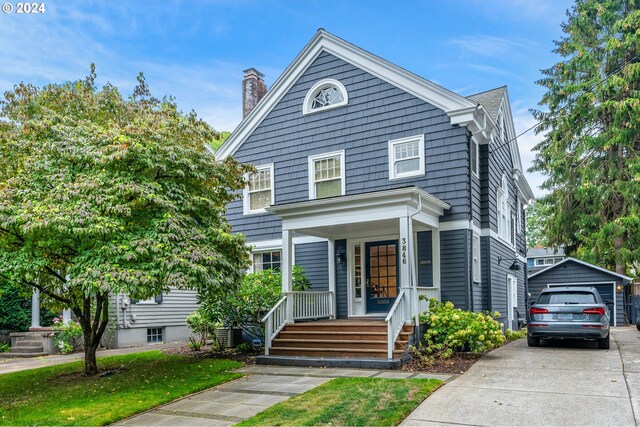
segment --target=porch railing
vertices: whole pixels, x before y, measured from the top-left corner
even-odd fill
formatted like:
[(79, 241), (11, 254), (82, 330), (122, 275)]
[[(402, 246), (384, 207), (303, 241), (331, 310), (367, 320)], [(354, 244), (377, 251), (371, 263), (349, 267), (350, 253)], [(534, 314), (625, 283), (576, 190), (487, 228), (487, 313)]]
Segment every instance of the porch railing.
[[(335, 318), (334, 307), (334, 296), (332, 291), (297, 291), (288, 293), (278, 301), (276, 305), (263, 317), (262, 321), (265, 325), (265, 355), (269, 355), (269, 350), (272, 344), (272, 341), (287, 324), (296, 320), (300, 320), (322, 318)], [(287, 312), (292, 313), (289, 317)]]
[(388, 348), (388, 358), (393, 359), (393, 351), (395, 347), (395, 342), (403, 328), (407, 320), (410, 320), (411, 316), (409, 308), (408, 298), (407, 298), (404, 289), (398, 295), (390, 311), (385, 320), (387, 322)]
[(273, 338), (287, 325), (287, 317), (286, 312), (287, 306), (286, 301), (288, 296), (283, 296), (276, 304), (263, 318), (262, 321), (265, 325), (265, 355), (269, 355), (269, 351)]
[[(434, 298), (440, 301), (440, 288), (436, 287), (416, 287), (417, 293), (418, 303), (417, 301), (418, 309), (418, 314), (422, 313), (429, 310), (429, 299)], [(420, 299), (423, 294), (426, 299)]]
[(322, 318), (326, 317), (331, 318), (335, 318), (333, 299), (333, 292), (329, 291), (305, 291), (301, 292), (293, 292), (289, 294), (293, 297), (293, 316), (294, 320), (298, 320)]

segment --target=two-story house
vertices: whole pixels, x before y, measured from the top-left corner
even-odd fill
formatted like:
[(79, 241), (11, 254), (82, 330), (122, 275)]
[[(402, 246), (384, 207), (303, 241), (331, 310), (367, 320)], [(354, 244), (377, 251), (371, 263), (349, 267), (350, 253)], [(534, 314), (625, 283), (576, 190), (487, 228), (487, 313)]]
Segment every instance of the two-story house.
[[(525, 306), (526, 268), (525, 230), (523, 208), (534, 196), (524, 176), (515, 136), (507, 88), (503, 87), (465, 97), (437, 85), (320, 29), (267, 92), (261, 74), (254, 69), (246, 70), (243, 85), (245, 118), (215, 155), (220, 159), (230, 156), (256, 167), (242, 198), (230, 204), (227, 216), (235, 232), (245, 233), (253, 249), (253, 269), (282, 268), (284, 299), (265, 317), (267, 354), (273, 357), (334, 357), (399, 359), (419, 314), (428, 306), (419, 295), (451, 301), (460, 309), (499, 311), (506, 328), (517, 329), (518, 309)], [(291, 270), (293, 263), (303, 266), (313, 285), (308, 292), (291, 292)], [(300, 322), (321, 317), (337, 320), (320, 322)]]

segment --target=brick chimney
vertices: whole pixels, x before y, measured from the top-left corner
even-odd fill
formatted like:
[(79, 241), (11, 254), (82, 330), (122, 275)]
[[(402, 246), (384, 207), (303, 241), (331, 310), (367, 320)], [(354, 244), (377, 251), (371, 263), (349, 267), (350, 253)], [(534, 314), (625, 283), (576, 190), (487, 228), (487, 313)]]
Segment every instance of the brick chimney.
[(267, 90), (266, 86), (263, 80), (264, 75), (254, 68), (251, 68), (244, 70), (244, 78), (242, 82), (243, 114), (243, 118), (249, 115), (249, 114), (263, 97)]

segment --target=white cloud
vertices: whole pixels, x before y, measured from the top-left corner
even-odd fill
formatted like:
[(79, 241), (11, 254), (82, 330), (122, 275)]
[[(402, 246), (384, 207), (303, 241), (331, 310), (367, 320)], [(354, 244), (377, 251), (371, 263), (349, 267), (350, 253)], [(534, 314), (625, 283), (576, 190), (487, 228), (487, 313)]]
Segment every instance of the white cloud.
[(535, 48), (535, 44), (529, 41), (510, 38), (506, 38), (488, 35), (473, 35), (471, 36), (462, 36), (449, 40), (447, 43), (459, 48), (461, 58), (476, 57), (480, 56), (484, 57), (501, 58), (507, 56), (512, 57), (519, 54), (525, 54), (532, 49)]

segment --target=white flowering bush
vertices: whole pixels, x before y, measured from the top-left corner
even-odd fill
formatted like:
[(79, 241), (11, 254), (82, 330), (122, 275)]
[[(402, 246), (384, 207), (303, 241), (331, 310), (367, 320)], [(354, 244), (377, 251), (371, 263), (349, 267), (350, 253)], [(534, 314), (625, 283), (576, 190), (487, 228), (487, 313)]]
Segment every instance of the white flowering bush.
[(428, 329), (424, 335), (425, 345), (420, 347), (419, 351), (424, 354), (434, 356), (449, 357), (455, 352), (469, 351), (477, 353), (492, 349), (501, 345), (506, 341), (500, 325), (494, 318), (500, 316), (499, 312), (491, 313), (478, 313), (454, 308), (451, 302), (444, 303), (432, 298), (429, 302), (430, 310), (420, 315), (421, 323), (426, 325)]

